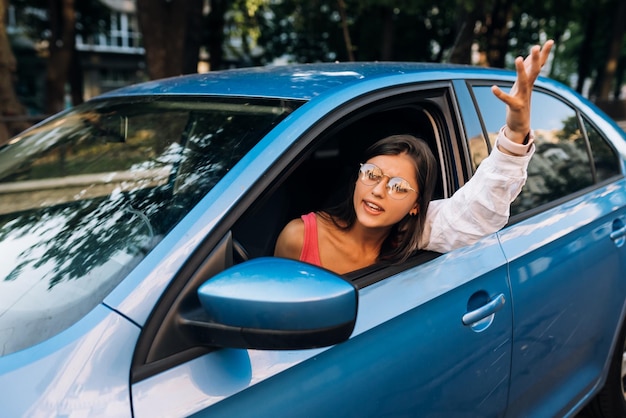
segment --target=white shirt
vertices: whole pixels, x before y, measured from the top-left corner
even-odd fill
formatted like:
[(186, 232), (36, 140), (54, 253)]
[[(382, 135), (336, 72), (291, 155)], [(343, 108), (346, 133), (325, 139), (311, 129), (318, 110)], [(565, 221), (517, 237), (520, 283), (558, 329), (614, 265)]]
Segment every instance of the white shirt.
[[(488, 157), (482, 161), (472, 178), (450, 198), (431, 201), (427, 211), (424, 231), (420, 245), (421, 249), (444, 253), (471, 244), (483, 237), (499, 230), (508, 222), (511, 202), (517, 197), (526, 181), (528, 164), (535, 150), (532, 132), (528, 145), (515, 144), (504, 135), (504, 129), (501, 129), (496, 140), (496, 144)], [(498, 145), (514, 153), (521, 154), (517, 156), (505, 154), (498, 149)]]

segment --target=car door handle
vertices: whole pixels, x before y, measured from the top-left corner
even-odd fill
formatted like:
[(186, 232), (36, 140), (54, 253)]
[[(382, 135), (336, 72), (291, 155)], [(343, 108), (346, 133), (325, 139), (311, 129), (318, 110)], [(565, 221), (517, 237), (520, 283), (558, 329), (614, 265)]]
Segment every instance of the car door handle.
[(618, 248), (622, 247), (626, 241), (626, 227), (620, 219), (617, 219), (613, 221), (612, 227), (613, 231), (609, 235), (611, 239)]
[(492, 315), (501, 309), (504, 305), (506, 300), (504, 295), (500, 294), (491, 300), (491, 301), (477, 309), (471, 311), (464, 314), (462, 318), (463, 324), (469, 326), (474, 324)]
[(626, 226), (625, 226), (610, 233), (610, 237), (612, 240), (616, 240), (621, 238), (625, 236), (626, 234)]

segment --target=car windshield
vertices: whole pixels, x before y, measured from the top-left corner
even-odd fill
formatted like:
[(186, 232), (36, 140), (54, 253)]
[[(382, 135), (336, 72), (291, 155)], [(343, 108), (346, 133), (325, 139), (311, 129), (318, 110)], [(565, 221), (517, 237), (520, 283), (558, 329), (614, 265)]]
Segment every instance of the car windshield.
[(0, 150), (0, 314), (0, 356), (22, 349), (44, 340), (68, 327), (99, 303), (191, 209), (266, 133), (298, 106), (298, 102), (260, 99), (180, 98), (122, 98), (90, 102), (66, 112), (14, 138)]

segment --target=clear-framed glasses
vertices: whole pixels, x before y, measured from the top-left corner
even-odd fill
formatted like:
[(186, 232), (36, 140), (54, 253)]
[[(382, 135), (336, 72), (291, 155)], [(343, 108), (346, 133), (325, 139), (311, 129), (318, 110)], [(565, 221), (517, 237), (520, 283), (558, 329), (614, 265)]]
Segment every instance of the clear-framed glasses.
[(360, 164), (359, 179), (364, 185), (373, 186), (379, 183), (384, 179), (382, 178), (387, 176), (388, 180), (386, 185), (387, 193), (391, 198), (398, 200), (404, 199), (412, 192), (418, 193), (415, 189), (411, 187), (410, 183), (406, 180), (400, 177), (391, 177), (383, 173), (379, 167), (370, 163), (363, 164)]

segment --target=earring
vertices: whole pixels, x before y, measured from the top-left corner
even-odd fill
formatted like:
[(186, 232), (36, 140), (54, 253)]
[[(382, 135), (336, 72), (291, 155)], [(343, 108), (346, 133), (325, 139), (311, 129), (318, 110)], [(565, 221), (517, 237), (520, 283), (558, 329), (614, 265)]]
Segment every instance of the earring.
[(408, 213), (412, 216), (416, 216), (418, 213), (418, 209), (416, 208), (414, 208)]

